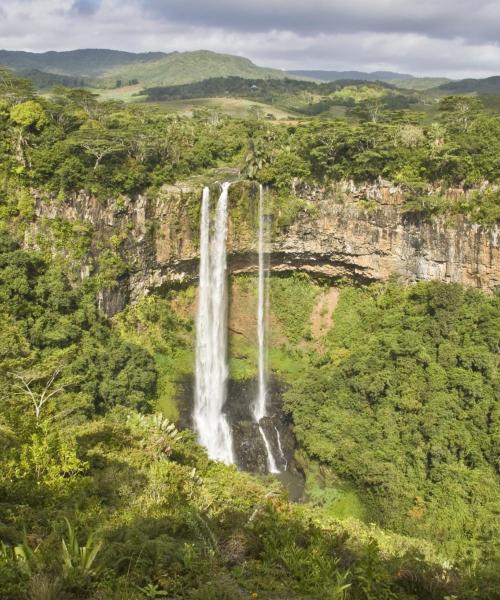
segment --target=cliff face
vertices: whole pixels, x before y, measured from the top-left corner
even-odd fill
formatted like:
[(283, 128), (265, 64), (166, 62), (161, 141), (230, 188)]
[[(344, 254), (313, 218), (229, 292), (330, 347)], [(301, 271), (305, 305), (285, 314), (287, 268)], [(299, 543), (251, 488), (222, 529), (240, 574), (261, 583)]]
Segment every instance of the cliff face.
[(452, 225), (447, 224), (445, 218), (438, 218), (431, 221), (403, 214), (399, 208), (394, 206), (382, 206), (372, 211), (363, 210), (353, 205), (339, 206), (324, 199), (319, 202), (319, 216), (313, 219), (302, 216), (295, 222), (275, 245), (273, 262), (275, 270), (283, 270), (295, 266), (318, 275), (323, 274), (329, 277), (347, 276), (366, 281), (384, 280), (396, 274), (404, 283), (430, 279), (460, 283), (491, 291), (500, 283), (499, 228), (488, 229), (472, 223), (464, 217), (457, 218)]
[[(339, 194), (333, 190), (306, 189), (296, 192), (308, 201), (309, 210), (300, 212), (289, 226), (276, 233), (272, 245), (272, 267), (274, 271), (303, 270), (315, 276), (333, 278), (348, 278), (363, 282), (383, 280), (395, 275), (404, 282), (432, 279), (460, 283), (491, 292), (500, 284), (499, 227), (485, 227), (473, 223), (465, 216), (454, 217), (449, 223), (445, 217), (428, 219), (404, 213), (392, 197), (386, 202), (383, 195), (371, 204), (369, 209), (353, 195)], [(63, 203), (54, 199), (36, 197), (35, 216), (25, 235), (26, 245), (35, 246), (51, 237), (50, 223), (65, 221), (75, 222), (92, 227), (91, 241), (80, 263), (80, 276), (85, 276), (94, 269), (102, 249), (113, 244), (126, 263), (128, 272), (121, 277), (121, 286), (101, 294), (102, 307), (111, 315), (126, 303), (160, 286), (196, 281), (198, 263), (197, 238), (200, 190), (187, 187), (172, 187), (166, 189), (154, 200), (142, 196), (106, 204), (84, 194)], [(235, 186), (230, 201), (230, 210), (241, 217), (232, 219), (229, 229), (229, 270), (234, 273), (254, 271), (256, 266), (255, 245), (255, 226), (241, 216), (242, 202), (252, 204), (252, 193), (242, 201), (242, 189)]]

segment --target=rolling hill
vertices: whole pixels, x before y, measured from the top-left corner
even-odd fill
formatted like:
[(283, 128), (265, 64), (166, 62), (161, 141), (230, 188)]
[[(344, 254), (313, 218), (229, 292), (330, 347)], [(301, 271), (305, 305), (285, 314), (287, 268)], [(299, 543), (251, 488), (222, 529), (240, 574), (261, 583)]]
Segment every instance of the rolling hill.
[(209, 78), (235, 76), (244, 78), (279, 79), (286, 77), (286, 73), (280, 70), (260, 67), (252, 63), (249, 59), (237, 56), (217, 53), (209, 51), (201, 50), (190, 52), (174, 52), (160, 59), (141, 64), (132, 64), (127, 66), (114, 68), (107, 74), (109, 78), (120, 79), (136, 79), (145, 86), (178, 85), (201, 81)]
[(0, 64), (28, 77), (32, 74), (35, 84), (46, 79), (39, 74), (43, 73), (65, 77), (90, 78), (94, 87), (114, 87), (118, 81), (126, 83), (133, 80), (145, 87), (164, 85), (174, 85), (190, 83), (214, 77), (238, 76), (244, 78), (256, 78), (265, 79), (286, 77), (286, 73), (279, 70), (259, 67), (246, 58), (201, 50), (192, 52), (173, 52), (169, 54), (158, 52), (137, 54), (112, 50), (86, 49), (73, 51), (36, 53), (0, 50)]
[(442, 77), (413, 77), (415, 78), (405, 80), (397, 79), (387, 80), (387, 83), (390, 83), (401, 89), (420, 91), (424, 91), (436, 88), (437, 87), (446, 84), (452, 80)]
[(249, 79), (231, 76), (209, 79), (184, 85), (164, 86), (155, 86), (145, 89), (143, 95), (148, 102), (176, 102), (185, 100), (217, 98), (218, 99), (237, 98), (279, 108), (287, 113), (301, 114), (305, 116), (330, 115), (339, 116), (339, 108), (343, 108), (342, 115), (348, 109), (371, 102), (376, 102), (385, 109), (394, 110), (408, 108), (419, 100), (415, 92), (402, 90), (383, 82), (368, 82), (360, 80), (325, 82), (319, 83), (312, 81), (289, 79)]
[(443, 85), (440, 85), (437, 89), (444, 92), (454, 94), (467, 94), (474, 93), (487, 95), (490, 94), (500, 94), (500, 76), (493, 76), (488, 78), (476, 79), (464, 79), (462, 80), (449, 82)]
[(25, 79), (31, 80), (37, 89), (42, 90), (46, 90), (52, 88), (57, 85), (62, 85), (69, 88), (84, 87), (90, 87), (94, 80), (85, 77), (65, 75), (58, 74), (42, 71), (38, 69), (21, 69), (15, 72), (19, 76)]
[(316, 80), (328, 82), (344, 80), (358, 81), (357, 80), (376, 82), (375, 81), (386, 82), (402, 89), (418, 91), (423, 91), (450, 82), (450, 79), (442, 77), (416, 77), (410, 74), (400, 73), (388, 71), (362, 72), (363, 71), (337, 71), (315, 70), (293, 70), (287, 72), (292, 76), (297, 77), (310, 78)]
[(0, 64), (5, 66), (15, 71), (28, 70), (36, 70), (60, 75), (76, 77), (99, 77), (117, 67), (122, 67), (136, 63), (143, 63), (160, 59), (169, 55), (161, 52), (151, 52), (138, 54), (129, 52), (101, 49), (81, 49), (69, 51), (51, 51), (40, 53), (17, 51), (0, 50)]

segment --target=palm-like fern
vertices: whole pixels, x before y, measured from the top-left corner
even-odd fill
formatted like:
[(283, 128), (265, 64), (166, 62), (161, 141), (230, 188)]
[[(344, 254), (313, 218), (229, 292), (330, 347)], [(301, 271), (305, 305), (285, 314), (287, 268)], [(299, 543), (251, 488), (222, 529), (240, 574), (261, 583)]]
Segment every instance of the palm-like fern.
[(148, 447), (156, 454), (167, 458), (172, 453), (172, 443), (179, 441), (182, 437), (182, 433), (178, 431), (174, 423), (160, 413), (153, 415), (134, 415), (129, 418), (129, 423), (133, 426), (137, 427), (146, 431), (148, 435), (142, 440), (142, 445), (147, 448)]
[(102, 546), (102, 541), (96, 539), (92, 536), (89, 537), (85, 546), (80, 546), (74, 529), (69, 520), (65, 518), (68, 534), (68, 540), (62, 539), (62, 547), (63, 569), (66, 574), (76, 571), (82, 572), (91, 575), (96, 573), (98, 569), (94, 565), (98, 554)]

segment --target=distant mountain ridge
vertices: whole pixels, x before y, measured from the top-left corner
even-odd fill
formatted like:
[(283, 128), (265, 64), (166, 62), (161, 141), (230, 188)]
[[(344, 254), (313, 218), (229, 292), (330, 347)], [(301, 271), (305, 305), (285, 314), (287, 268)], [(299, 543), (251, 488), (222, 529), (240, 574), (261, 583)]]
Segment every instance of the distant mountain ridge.
[(500, 76), (494, 76), (490, 77), (477, 79), (470, 78), (446, 83), (438, 87), (440, 91), (453, 93), (457, 94), (462, 93), (466, 94), (469, 93), (476, 93), (488, 95), (489, 94), (500, 94)]
[(214, 77), (237, 76), (247, 78), (284, 78), (288, 75), (283, 71), (257, 66), (247, 58), (208, 51), (178, 52), (167, 53), (161, 52), (135, 53), (102, 49), (84, 49), (71, 51), (35, 53), (29, 52), (0, 50), (0, 64), (22, 74), (36, 73), (35, 82), (41, 79), (40, 72), (65, 77), (72, 77), (93, 79), (93, 85), (111, 87), (118, 81), (126, 83), (132, 79), (145, 87), (159, 85), (176, 85), (190, 83)]
[(422, 91), (431, 90), (449, 94), (474, 93), (489, 95), (500, 94), (500, 75), (481, 79), (466, 79), (455, 81), (440, 77), (417, 77), (411, 74), (388, 71), (365, 72), (354, 70), (345, 71), (325, 70), (292, 70), (286, 71), (258, 66), (245, 57), (202, 50), (187, 52), (148, 52), (138, 53), (116, 50), (90, 48), (65, 51), (51, 51), (40, 53), (21, 51), (0, 50), (0, 64), (31, 80), (41, 89), (60, 83), (64, 85), (82, 87), (114, 88), (133, 83), (145, 88), (164, 86), (184, 85), (222, 77), (239, 77), (247, 79), (284, 79), (289, 78), (324, 82), (349, 81), (383, 82), (408, 91)]
[(352, 70), (348, 71), (318, 70), (290, 70), (286, 72), (291, 75), (316, 79), (323, 81), (350, 80), (379, 81), (409, 80), (415, 78), (413, 75), (388, 71), (365, 72)]
[(59, 75), (82, 77), (99, 77), (115, 67), (158, 60), (169, 55), (161, 52), (134, 53), (123, 51), (100, 49), (81, 49), (68, 51), (50, 51), (42, 53), (19, 51), (0, 50), (0, 63), (15, 71), (34, 69)]

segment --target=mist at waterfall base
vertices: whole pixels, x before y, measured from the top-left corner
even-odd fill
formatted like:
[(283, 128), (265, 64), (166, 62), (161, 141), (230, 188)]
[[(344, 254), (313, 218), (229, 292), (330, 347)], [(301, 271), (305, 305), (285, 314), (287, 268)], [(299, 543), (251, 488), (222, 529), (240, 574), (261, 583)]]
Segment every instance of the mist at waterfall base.
[[(236, 463), (231, 428), (224, 410), (227, 395), (228, 374), (227, 355), (227, 322), (228, 304), (227, 281), (227, 249), (228, 199), (229, 183), (223, 183), (212, 224), (210, 218), (210, 193), (207, 187), (203, 189), (200, 225), (200, 254), (198, 304), (196, 324), (196, 360), (193, 423), (200, 443), (206, 447), (210, 458), (228, 463)], [(258, 384), (256, 397), (251, 407), (251, 414), (260, 433), (267, 457), (267, 472), (278, 474), (287, 467), (287, 461), (283, 452), (278, 428), (273, 425), (263, 428), (264, 419), (268, 419), (267, 344), (267, 321), (269, 298), (268, 284), (269, 266), (269, 229), (265, 213), (264, 191), (261, 185), (259, 192), (258, 271), (257, 313), (256, 318), (258, 346)], [(279, 449), (279, 457), (274, 457), (272, 447)], [(277, 437), (271, 442), (267, 437), (271, 434)]]

